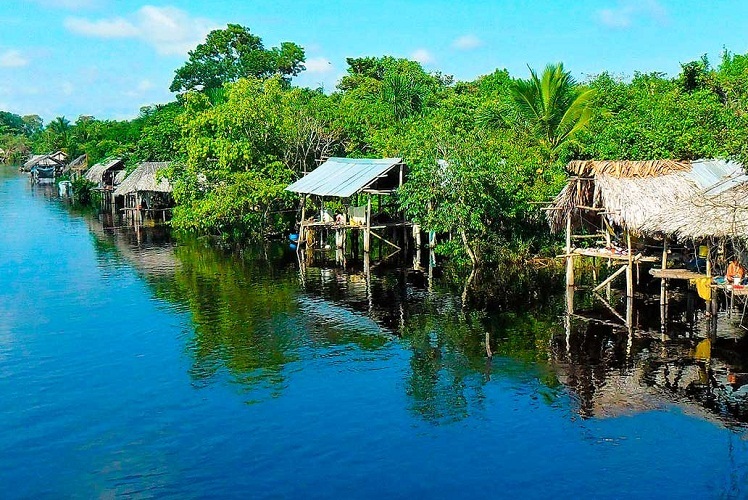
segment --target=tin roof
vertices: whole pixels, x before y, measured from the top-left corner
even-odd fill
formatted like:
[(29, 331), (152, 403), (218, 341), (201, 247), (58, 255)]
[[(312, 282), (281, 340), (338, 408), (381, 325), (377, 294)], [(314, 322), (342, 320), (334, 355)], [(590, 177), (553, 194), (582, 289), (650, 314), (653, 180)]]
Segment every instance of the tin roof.
[(707, 194), (712, 195), (716, 195), (734, 187), (748, 182), (748, 177), (745, 173), (742, 165), (733, 161), (712, 159), (702, 159), (691, 162), (692, 168), (690, 171), (681, 174), (693, 182)]
[(380, 177), (385, 174), (395, 166), (401, 163), (401, 158), (369, 159), (339, 158), (331, 158), (311, 172), (287, 187), (286, 190), (305, 194), (346, 198), (368, 187)]

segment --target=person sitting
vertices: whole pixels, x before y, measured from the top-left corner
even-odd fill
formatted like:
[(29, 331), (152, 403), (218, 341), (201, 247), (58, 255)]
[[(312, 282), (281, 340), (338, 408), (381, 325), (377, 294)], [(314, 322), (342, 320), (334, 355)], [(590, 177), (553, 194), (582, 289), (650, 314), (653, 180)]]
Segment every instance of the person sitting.
[(725, 276), (728, 283), (732, 283), (736, 281), (736, 278), (741, 284), (746, 275), (746, 270), (739, 262), (737, 258), (733, 258), (729, 264)]

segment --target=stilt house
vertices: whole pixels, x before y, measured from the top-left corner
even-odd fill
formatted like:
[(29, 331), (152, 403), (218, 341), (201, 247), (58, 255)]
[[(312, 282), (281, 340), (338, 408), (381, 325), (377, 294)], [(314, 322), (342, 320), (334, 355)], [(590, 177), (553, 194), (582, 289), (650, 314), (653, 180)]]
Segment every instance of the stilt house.
[[(345, 242), (345, 231), (363, 231), (363, 240), (364, 252), (370, 252), (371, 235), (398, 249), (401, 247), (376, 232), (409, 225), (399, 214), (395, 217), (385, 215), (383, 209), (382, 196), (390, 195), (403, 185), (407, 172), (406, 167), (400, 158), (370, 159), (338, 158), (329, 158), (314, 170), (287, 187), (287, 190), (301, 194), (303, 198), (299, 237), (302, 242), (312, 243), (304, 238), (308, 230), (314, 231), (332, 229), (336, 229), (336, 242), (340, 247)], [(338, 214), (338, 219), (326, 209), (325, 203), (333, 200), (341, 203), (346, 207), (345, 214)], [(310, 199), (316, 202), (317, 212), (307, 212), (307, 203)], [(372, 214), (372, 196), (377, 196), (376, 211)]]
[(128, 175), (114, 191), (115, 201), (121, 197), (125, 218), (134, 224), (140, 224), (145, 218), (166, 221), (174, 204), (172, 194), (172, 187), (168, 181), (163, 175), (163, 170), (169, 166), (171, 162), (146, 162), (139, 165), (133, 172)]

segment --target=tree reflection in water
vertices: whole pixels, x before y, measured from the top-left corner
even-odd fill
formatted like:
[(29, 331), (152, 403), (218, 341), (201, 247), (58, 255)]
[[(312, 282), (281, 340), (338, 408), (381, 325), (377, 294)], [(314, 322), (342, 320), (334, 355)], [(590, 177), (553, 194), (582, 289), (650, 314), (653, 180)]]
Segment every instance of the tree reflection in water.
[[(361, 352), (378, 352), (398, 342), (411, 353), (403, 384), (411, 411), (432, 423), (454, 422), (482, 409), (485, 385), (498, 379), (535, 394), (538, 400), (552, 405), (567, 393), (577, 401), (577, 413), (586, 418), (611, 416), (677, 405), (693, 413), (733, 425), (748, 421), (748, 343), (732, 320), (721, 315), (718, 323), (679, 324), (665, 336), (659, 331), (659, 314), (637, 302), (637, 328), (633, 332), (613, 326), (615, 319), (588, 297), (579, 297), (576, 306), (593, 311), (592, 319), (564, 318), (563, 276), (552, 271), (510, 267), (476, 274), (468, 288), (448, 274), (429, 280), (428, 272), (410, 269), (402, 263), (377, 266), (367, 277), (362, 265), (348, 262), (344, 266), (304, 266), (300, 274), (296, 255), (280, 245), (238, 253), (224, 252), (198, 240), (185, 238), (175, 245), (166, 237), (164, 243), (159, 237), (123, 231), (107, 232), (96, 228), (91, 224), (103, 266), (116, 260), (115, 253), (139, 270), (157, 296), (190, 313), (194, 329), (187, 347), (193, 361), (190, 373), (197, 387), (228, 377), (254, 398), (277, 395), (285, 386), (289, 367), (323, 349), (353, 348)], [(676, 317), (688, 317), (678, 304), (671, 305)]]

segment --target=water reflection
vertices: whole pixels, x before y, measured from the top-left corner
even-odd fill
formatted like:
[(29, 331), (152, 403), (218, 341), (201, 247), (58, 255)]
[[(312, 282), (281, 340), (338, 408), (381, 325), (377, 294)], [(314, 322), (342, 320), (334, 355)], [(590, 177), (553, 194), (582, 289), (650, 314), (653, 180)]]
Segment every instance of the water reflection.
[(610, 307), (588, 293), (576, 295), (574, 314), (566, 314), (569, 298), (560, 292), (562, 276), (551, 269), (504, 268), (494, 275), (485, 272), (474, 275), (467, 285), (448, 274), (438, 275), (428, 261), (413, 263), (413, 256), (374, 266), (349, 258), (299, 262), (296, 254), (280, 244), (236, 252), (224, 251), (201, 239), (180, 238), (176, 243), (163, 228), (105, 230), (99, 222), (88, 218), (101, 266), (129, 265), (139, 271), (158, 297), (189, 313), (193, 327), (186, 350), (193, 362), (189, 372), (196, 388), (229, 378), (252, 400), (280, 395), (287, 386), (288, 372), (306, 368), (305, 360), (319, 356), (369, 352), (388, 357), (393, 343), (407, 349), (409, 360), (401, 383), (411, 412), (431, 423), (453, 422), (481, 412), (486, 384), (500, 381), (532, 395), (543, 404), (554, 405), (571, 394), (580, 417), (602, 418), (672, 407), (732, 426), (748, 422), (748, 347), (734, 316), (708, 320), (699, 315), (690, 294), (675, 295), (668, 306), (671, 320), (663, 334), (657, 302), (640, 298), (629, 307), (614, 291)]

